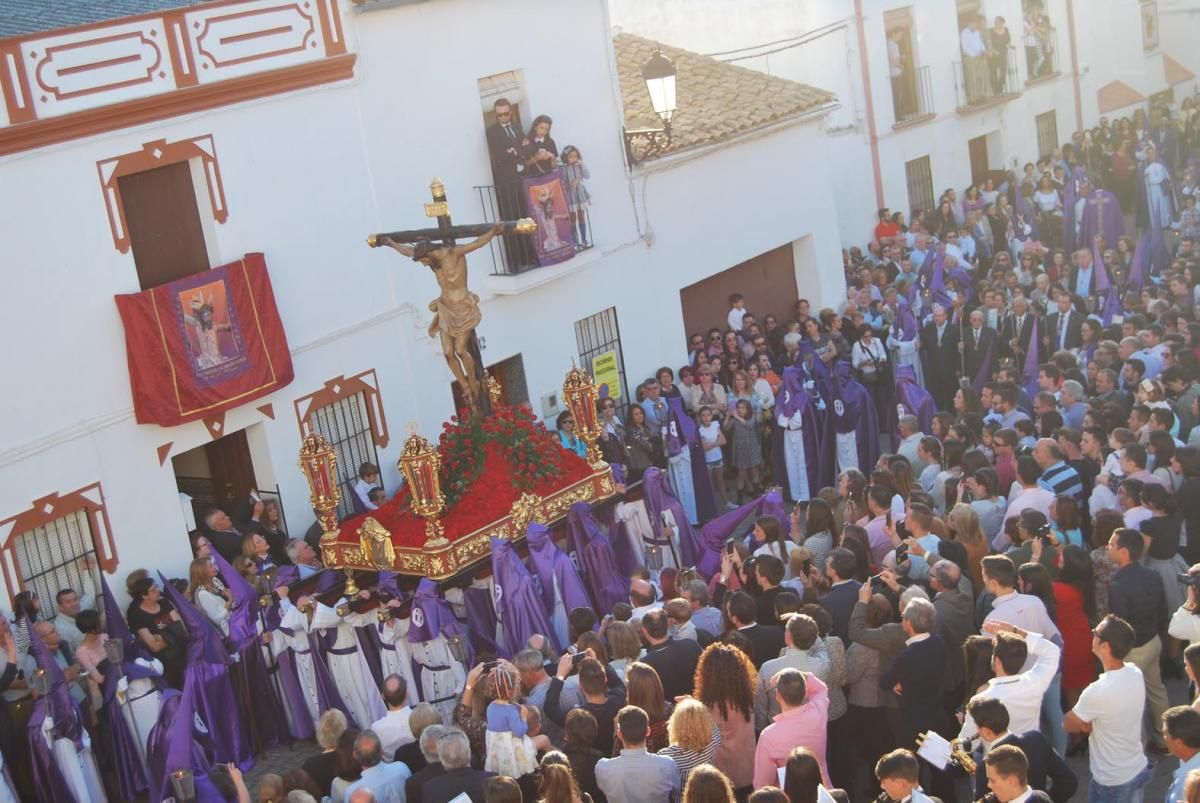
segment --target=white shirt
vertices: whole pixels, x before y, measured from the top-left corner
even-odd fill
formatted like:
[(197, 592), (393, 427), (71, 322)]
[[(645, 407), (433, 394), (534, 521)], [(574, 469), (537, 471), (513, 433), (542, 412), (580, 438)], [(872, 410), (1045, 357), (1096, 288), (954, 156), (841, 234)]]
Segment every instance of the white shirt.
[(727, 323), (730, 330), (740, 333), (743, 328), (743, 322), (746, 312), (744, 308), (740, 309), (735, 307), (730, 309), (727, 318)]
[(961, 42), (961, 48), (964, 55), (971, 58), (983, 56), (986, 50), (981, 30), (976, 30), (968, 26), (962, 30), (960, 38)]
[[(1045, 638), (1061, 641), (1061, 635), (1056, 625), (1049, 617), (1044, 604), (1037, 596), (1013, 592), (994, 598), (992, 610), (985, 618), (984, 622), (997, 621), (1015, 625), (1032, 634), (1039, 634)], [(1027, 660), (1026, 670), (1032, 667)], [(1014, 728), (1010, 727), (1011, 731), (1018, 732)]]
[(661, 609), (663, 604), (660, 600), (644, 606), (639, 606), (632, 609), (631, 620), (639, 620), (651, 611)]
[[(973, 696), (972, 700), (991, 698), (999, 699), (1006, 707), (1010, 720), (1009, 731), (1017, 734), (1039, 729), (1042, 697), (1057, 672), (1061, 650), (1055, 644), (1035, 633), (1030, 633), (1025, 639), (1030, 653), (1035, 659), (1034, 665), (1028, 670), (1012, 676), (991, 678), (987, 684), (987, 688)], [(959, 739), (972, 739), (978, 734), (977, 724), (967, 712), (959, 734)]]
[(1076, 717), (1092, 726), (1089, 747), (1089, 768), (1093, 779), (1103, 786), (1114, 786), (1128, 783), (1146, 767), (1147, 763), (1142, 744), (1140, 724), (1143, 718), (1146, 695), (1144, 678), (1140, 670), (1133, 663), (1126, 663), (1119, 669), (1106, 671), (1083, 691), (1073, 710)]
[(1125, 527), (1135, 529), (1140, 529), (1140, 524), (1153, 516), (1152, 512), (1144, 506), (1138, 505), (1124, 512), (1124, 521)]
[(414, 737), (409, 726), (409, 720), (412, 710), (409, 705), (397, 710), (391, 710), (382, 718), (372, 723), (370, 727), (379, 737), (385, 761), (391, 761), (396, 749), (400, 747), (415, 741)]

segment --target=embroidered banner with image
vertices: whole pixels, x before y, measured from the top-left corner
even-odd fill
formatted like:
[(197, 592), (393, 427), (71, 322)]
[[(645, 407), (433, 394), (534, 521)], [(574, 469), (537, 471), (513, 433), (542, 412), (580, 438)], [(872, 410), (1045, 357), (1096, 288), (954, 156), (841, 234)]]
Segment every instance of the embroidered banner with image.
[(562, 167), (541, 176), (524, 178), (523, 183), (528, 208), (537, 225), (537, 231), (530, 235), (539, 265), (557, 264), (573, 257), (575, 253), (574, 233), (565, 194)]
[(173, 426), (220, 413), (271, 393), (291, 383), (293, 370), (286, 336), (278, 313), (263, 254), (254, 253), (234, 262), (139, 293), (114, 297), (125, 328), (128, 368), (137, 422)]

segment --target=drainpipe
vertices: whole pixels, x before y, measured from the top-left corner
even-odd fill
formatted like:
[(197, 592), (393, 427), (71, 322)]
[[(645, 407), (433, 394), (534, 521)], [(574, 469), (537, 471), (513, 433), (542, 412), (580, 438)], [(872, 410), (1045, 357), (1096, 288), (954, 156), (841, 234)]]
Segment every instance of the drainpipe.
[(855, 16), (865, 104), (872, 163), (876, 201), (876, 208), (884, 207), (882, 179), (875, 117), (866, 41), (862, 0), (855, 0)]
[(1075, 18), (1073, 0), (1066, 0), (1066, 4), (1072, 76), (1074, 99), (1075, 121), (1075, 131), (1083, 130), (1081, 91), (1081, 86), (1076, 36)]

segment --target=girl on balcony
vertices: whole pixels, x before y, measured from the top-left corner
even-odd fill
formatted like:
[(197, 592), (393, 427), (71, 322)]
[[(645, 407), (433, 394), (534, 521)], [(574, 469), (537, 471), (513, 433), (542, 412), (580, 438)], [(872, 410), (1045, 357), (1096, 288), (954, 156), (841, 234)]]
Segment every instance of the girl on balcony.
[(566, 183), (566, 192), (571, 222), (576, 235), (576, 251), (589, 247), (587, 210), (591, 199), (584, 180), (591, 178), (577, 147), (570, 145), (564, 149), (562, 156), (564, 167), (564, 179)]

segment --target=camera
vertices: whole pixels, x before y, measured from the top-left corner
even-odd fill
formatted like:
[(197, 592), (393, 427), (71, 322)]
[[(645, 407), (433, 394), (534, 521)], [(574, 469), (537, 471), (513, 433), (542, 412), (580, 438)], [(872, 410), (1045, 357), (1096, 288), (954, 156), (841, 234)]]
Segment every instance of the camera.
[(1200, 574), (1193, 574), (1190, 572), (1177, 573), (1177, 578), (1180, 583), (1186, 586), (1193, 587), (1200, 587)]
[(568, 646), (566, 652), (571, 656), (572, 664), (572, 668), (577, 667), (582, 660), (587, 657), (587, 653), (579, 650), (578, 647), (573, 644)]
[(1052, 529), (1049, 523), (1038, 528), (1035, 536), (1045, 542), (1049, 542)]

